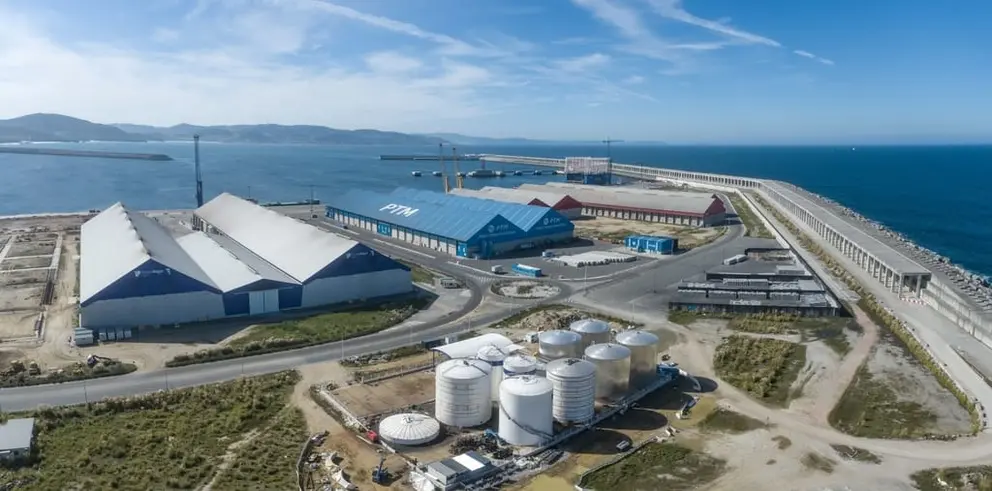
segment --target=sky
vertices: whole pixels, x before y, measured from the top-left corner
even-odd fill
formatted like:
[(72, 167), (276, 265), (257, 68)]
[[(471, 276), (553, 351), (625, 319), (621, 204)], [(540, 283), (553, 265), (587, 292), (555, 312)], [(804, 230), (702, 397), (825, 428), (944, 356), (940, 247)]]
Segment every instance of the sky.
[(913, 0), (895, 2), (755, 0), (0, 0), (0, 119), (38, 112), (60, 113), (104, 123), (173, 124), (315, 124), (346, 129), (369, 128), (417, 133), (453, 132), (477, 136), (591, 140), (607, 138), (685, 143), (951, 143), (992, 141), (992, 1), (962, 0), (953, 3)]

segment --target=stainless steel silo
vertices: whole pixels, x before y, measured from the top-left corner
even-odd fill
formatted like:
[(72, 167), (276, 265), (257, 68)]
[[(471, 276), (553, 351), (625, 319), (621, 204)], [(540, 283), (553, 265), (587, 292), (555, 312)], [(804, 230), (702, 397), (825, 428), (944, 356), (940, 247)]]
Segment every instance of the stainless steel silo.
[(596, 365), (596, 398), (603, 400), (614, 400), (626, 395), (629, 389), (631, 360), (631, 349), (618, 344), (607, 343), (605, 344), (594, 344), (585, 349), (584, 358)]
[(539, 352), (542, 357), (550, 360), (554, 360), (564, 358), (576, 358), (580, 356), (582, 336), (575, 332), (563, 330), (551, 330), (540, 333), (539, 338)]
[(604, 321), (590, 318), (591, 319), (583, 319), (573, 322), (569, 328), (571, 331), (579, 333), (582, 338), (581, 347), (582, 350), (593, 344), (609, 343), (611, 330), (609, 324)]
[(657, 365), (658, 349), (660, 340), (655, 334), (640, 330), (630, 330), (619, 333), (616, 337), (616, 343), (626, 347), (631, 351), (630, 366), (630, 383), (633, 388), (640, 388), (650, 383), (657, 378)]

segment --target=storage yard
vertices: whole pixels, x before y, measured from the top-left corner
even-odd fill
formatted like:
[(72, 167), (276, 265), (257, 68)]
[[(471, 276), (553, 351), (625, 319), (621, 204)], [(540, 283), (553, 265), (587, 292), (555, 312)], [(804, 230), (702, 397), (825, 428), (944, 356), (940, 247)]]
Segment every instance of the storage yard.
[(0, 338), (8, 339), (29, 337), (35, 334), (36, 323), (44, 305), (51, 303), (54, 292), (60, 258), (56, 251), (61, 250), (62, 235), (57, 232), (48, 232), (31, 229), (6, 228), (0, 225)]
[(147, 215), (129, 210), (118, 202), (81, 226), (80, 302), (81, 326), (101, 331), (127, 327), (173, 325), (255, 315), (405, 294), (413, 290), (409, 268), (356, 241), (335, 235), (258, 205), (225, 193), (196, 210), (190, 221), (196, 231), (174, 224), (170, 229)]
[(348, 226), (363, 228), (381, 235), (454, 256), (470, 258), (490, 258), (521, 250), (544, 248), (574, 241), (574, 227), (569, 219), (548, 207), (506, 202), (405, 188), (399, 188), (390, 193), (379, 193), (363, 190), (354, 190), (329, 200), (326, 210), (326, 217)]
[(625, 219), (598, 216), (588, 219), (580, 220), (575, 222), (577, 236), (600, 240), (617, 244), (624, 244), (627, 237), (634, 235), (647, 236), (660, 236), (671, 237), (677, 240), (679, 249), (686, 250), (701, 246), (719, 238), (725, 231), (725, 227), (692, 227), (654, 222), (623, 220)]

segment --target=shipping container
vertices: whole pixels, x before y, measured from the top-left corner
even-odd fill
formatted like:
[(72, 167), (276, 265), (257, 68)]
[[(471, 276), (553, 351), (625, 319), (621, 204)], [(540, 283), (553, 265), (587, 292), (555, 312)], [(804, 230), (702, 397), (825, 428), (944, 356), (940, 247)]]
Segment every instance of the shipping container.
[(522, 264), (514, 264), (511, 268), (513, 272), (526, 276), (533, 277), (539, 277), (543, 274), (541, 269), (535, 267)]
[(628, 249), (643, 253), (664, 254), (672, 254), (678, 249), (678, 242), (676, 238), (664, 236), (652, 236), (632, 235), (625, 238), (624, 244)]

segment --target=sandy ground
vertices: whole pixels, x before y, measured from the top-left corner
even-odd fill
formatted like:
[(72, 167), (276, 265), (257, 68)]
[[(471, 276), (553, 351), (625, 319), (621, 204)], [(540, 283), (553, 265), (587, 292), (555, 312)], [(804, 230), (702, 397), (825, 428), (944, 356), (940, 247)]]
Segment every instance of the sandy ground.
[(533, 299), (551, 297), (561, 292), (559, 288), (542, 282), (526, 281), (515, 281), (499, 286), (498, 290), (500, 295), (507, 297)]
[(588, 220), (576, 221), (576, 234), (583, 236), (599, 236), (622, 233), (627, 234), (660, 235), (677, 237), (680, 241), (680, 246), (685, 247), (701, 244), (714, 240), (722, 233), (720, 227), (708, 227), (700, 228), (669, 224), (601, 217), (597, 217)]

